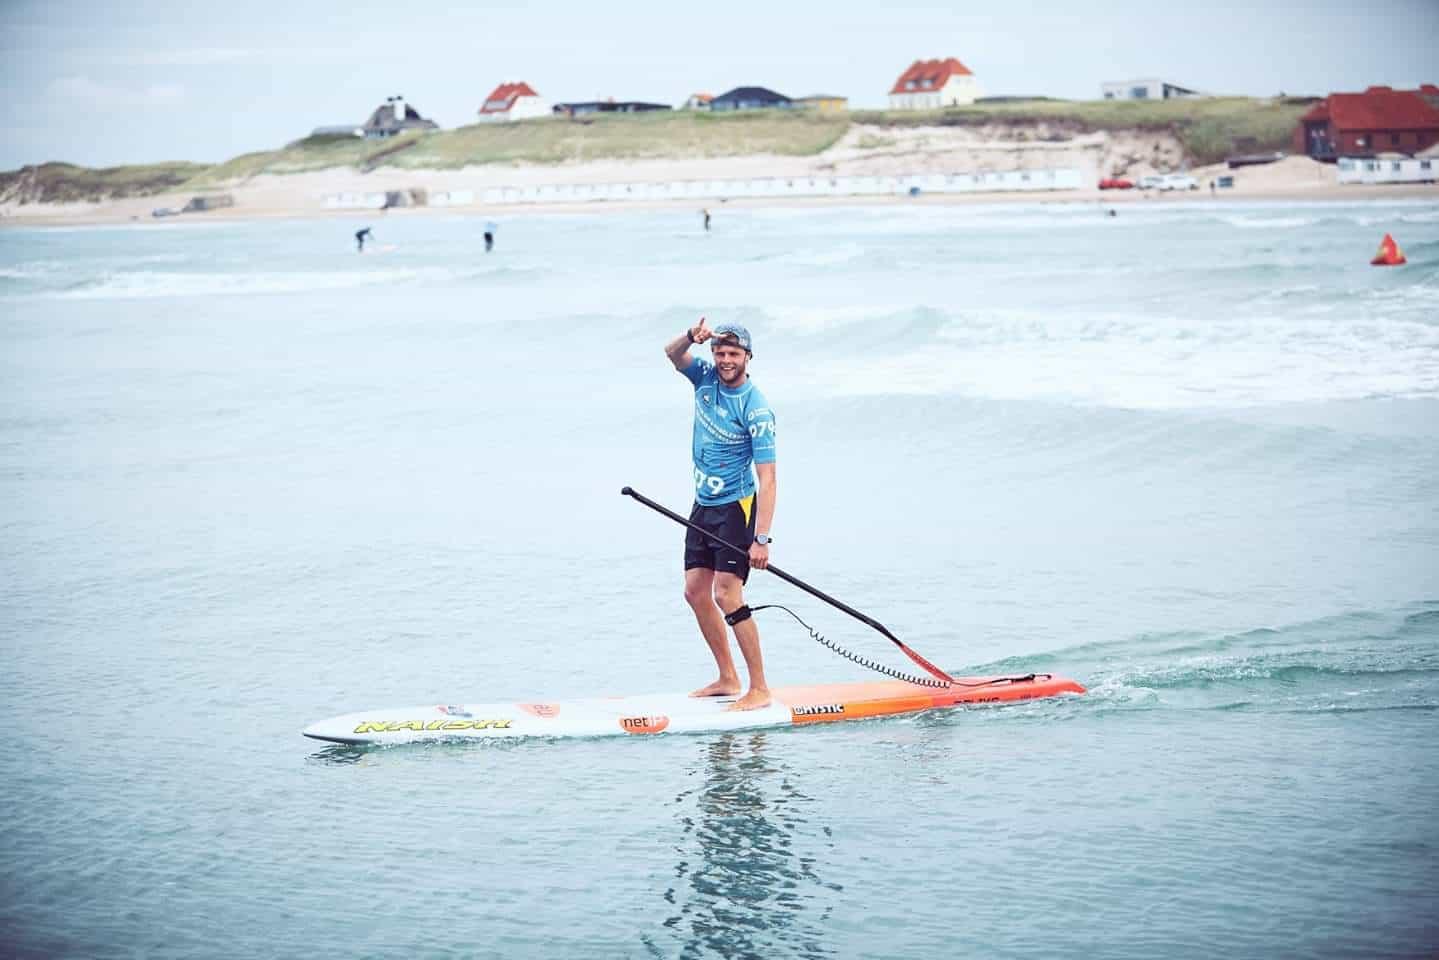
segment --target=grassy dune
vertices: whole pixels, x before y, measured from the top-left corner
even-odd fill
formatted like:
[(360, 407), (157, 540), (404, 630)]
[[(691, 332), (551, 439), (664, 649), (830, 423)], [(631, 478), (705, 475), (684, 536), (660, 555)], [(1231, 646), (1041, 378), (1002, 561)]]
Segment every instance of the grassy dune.
[(847, 116), (796, 111), (759, 111), (715, 114), (693, 111), (655, 111), (650, 113), (595, 115), (575, 120), (553, 118), (514, 124), (478, 124), (428, 137), (414, 148), (395, 155), (392, 162), (395, 166), (448, 168), (477, 163), (553, 163), (616, 159), (707, 157), (760, 154), (809, 155), (821, 153), (843, 135), (851, 124)]
[(1258, 100), (1238, 97), (1156, 101), (1069, 101), (1037, 100), (997, 104), (985, 104), (931, 111), (857, 111), (850, 115), (854, 123), (879, 126), (957, 125), (966, 126), (1002, 124), (1018, 128), (1044, 123), (1053, 130), (1071, 134), (1105, 130), (1165, 131), (1174, 133), (1187, 150), (1191, 164), (1202, 165), (1221, 161), (1233, 152), (1233, 142), (1241, 137), (1253, 141), (1253, 149), (1261, 151), (1287, 150), (1298, 119), (1312, 104), (1305, 99)]
[(1231, 152), (1233, 138), (1250, 138), (1256, 150), (1286, 150), (1293, 127), (1309, 104), (1300, 101), (1218, 98), (1162, 101), (1024, 101), (928, 111), (859, 111), (845, 114), (787, 111), (716, 113), (681, 111), (599, 115), (573, 120), (555, 117), (510, 124), (478, 124), (446, 131), (381, 140), (307, 138), (277, 150), (246, 154), (217, 165), (173, 163), (94, 170), (56, 162), (0, 174), (0, 201), (62, 202), (209, 189), (262, 174), (288, 174), (342, 166), (366, 170), (382, 167), (448, 169), (487, 164), (552, 164), (608, 159), (650, 159), (772, 154), (801, 156), (822, 153), (856, 124), (866, 127), (864, 138), (881, 145), (886, 126), (1007, 126), (1013, 139), (1055, 139), (1096, 130), (1167, 131), (1177, 135), (1195, 165), (1218, 161)]
[(65, 163), (50, 163), (0, 173), (0, 201), (8, 200), (13, 196), (21, 202), (38, 202), (61, 203), (92, 201), (110, 197), (152, 195), (183, 187), (208, 170), (207, 165), (183, 162), (125, 166), (109, 168), (87, 168)]
[(414, 134), (383, 141), (346, 138), (308, 138), (276, 151), (248, 154), (206, 170), (204, 181), (217, 182), (261, 174), (283, 174), (344, 165), (368, 170), (381, 166), (415, 169), (452, 169), (472, 165), (513, 163), (553, 164), (594, 160), (739, 155), (762, 153), (804, 155), (822, 152), (848, 130), (848, 117), (796, 112), (763, 111), (729, 114), (659, 112), (601, 115), (575, 120), (553, 117), (515, 123), (479, 124), (427, 134)]

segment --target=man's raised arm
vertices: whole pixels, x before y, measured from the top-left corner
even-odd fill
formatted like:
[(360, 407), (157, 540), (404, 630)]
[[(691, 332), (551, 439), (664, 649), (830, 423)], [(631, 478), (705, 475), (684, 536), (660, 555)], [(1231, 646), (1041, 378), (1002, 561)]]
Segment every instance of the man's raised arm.
[(689, 345), (702, 343), (711, 338), (712, 334), (703, 316), (697, 325), (667, 344), (665, 348), (665, 354), (674, 366), (676, 370), (682, 372), (690, 366), (694, 359), (688, 353)]

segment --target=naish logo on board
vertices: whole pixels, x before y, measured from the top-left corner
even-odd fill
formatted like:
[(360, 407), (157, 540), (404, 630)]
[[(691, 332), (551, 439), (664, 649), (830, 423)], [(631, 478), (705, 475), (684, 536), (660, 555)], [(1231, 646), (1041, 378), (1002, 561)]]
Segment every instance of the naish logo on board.
[(845, 706), (841, 704), (825, 704), (821, 705), (808, 705), (796, 706), (792, 708), (792, 714), (797, 717), (802, 716), (829, 715), (841, 715), (845, 713)]
[(416, 719), (400, 721), (361, 721), (354, 730), (355, 734), (389, 733), (406, 731), (419, 732), (452, 732), (469, 730), (506, 729), (511, 727), (512, 721), (508, 719), (444, 719), (427, 721)]

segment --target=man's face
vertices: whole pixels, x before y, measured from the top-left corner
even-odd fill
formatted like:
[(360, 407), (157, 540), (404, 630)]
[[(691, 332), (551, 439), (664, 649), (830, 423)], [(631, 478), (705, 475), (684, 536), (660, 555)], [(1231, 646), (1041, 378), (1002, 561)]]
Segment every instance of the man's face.
[(713, 356), (716, 369), (721, 381), (728, 385), (733, 386), (743, 381), (746, 373), (748, 355), (743, 348), (731, 345), (721, 344), (713, 347)]

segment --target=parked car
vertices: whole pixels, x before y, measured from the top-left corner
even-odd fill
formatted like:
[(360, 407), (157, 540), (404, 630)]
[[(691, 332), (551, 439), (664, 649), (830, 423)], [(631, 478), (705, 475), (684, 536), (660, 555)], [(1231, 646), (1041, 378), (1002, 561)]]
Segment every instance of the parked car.
[(1163, 182), (1165, 176), (1158, 174), (1152, 174), (1141, 177), (1137, 182), (1137, 187), (1142, 190), (1159, 189)]
[(1195, 190), (1199, 189), (1198, 181), (1193, 176), (1186, 174), (1170, 174), (1163, 177), (1159, 189), (1167, 191), (1174, 190)]
[(1131, 189), (1135, 186), (1132, 181), (1122, 178), (1105, 178), (1100, 180), (1098, 186), (1100, 190), (1115, 189)]

